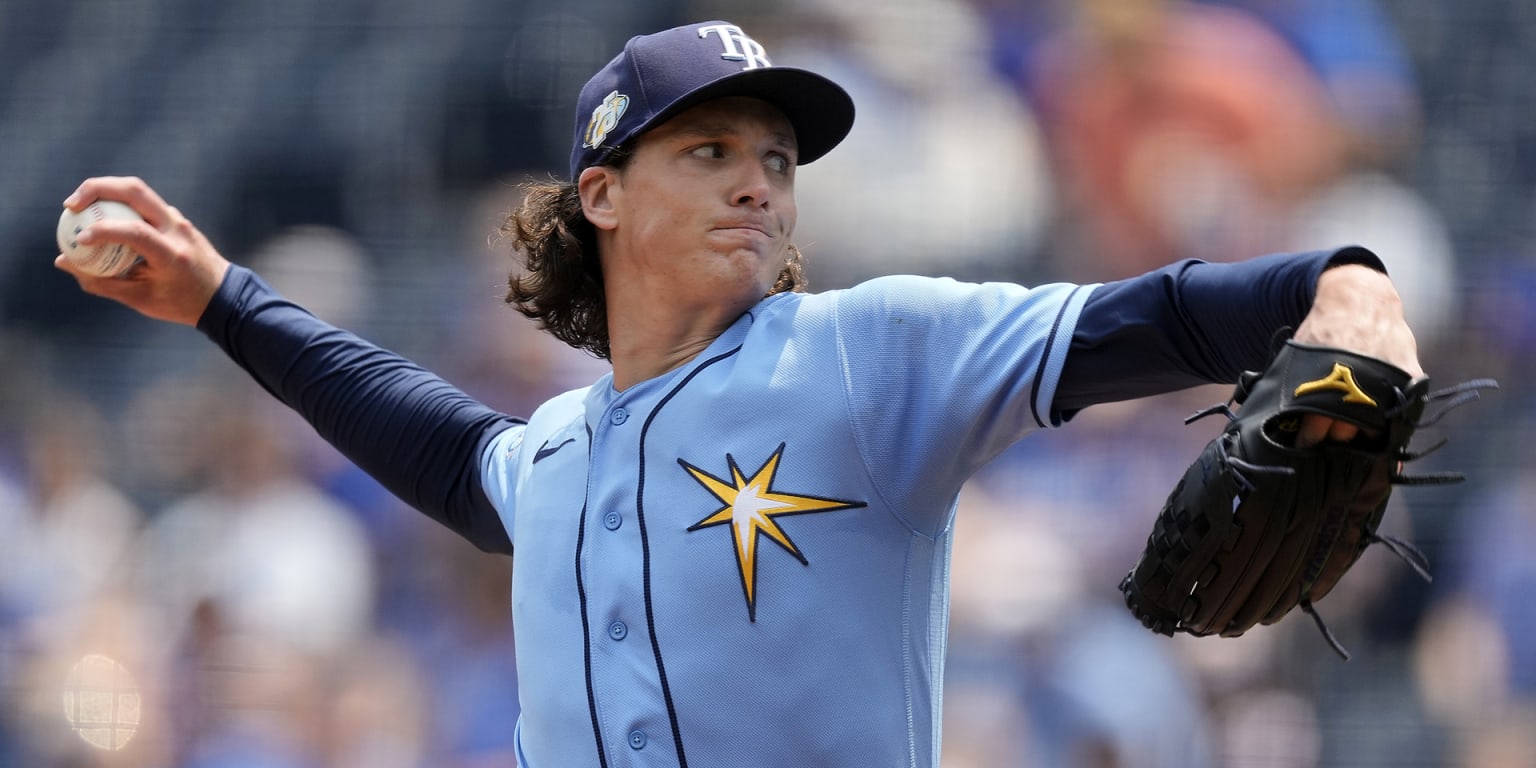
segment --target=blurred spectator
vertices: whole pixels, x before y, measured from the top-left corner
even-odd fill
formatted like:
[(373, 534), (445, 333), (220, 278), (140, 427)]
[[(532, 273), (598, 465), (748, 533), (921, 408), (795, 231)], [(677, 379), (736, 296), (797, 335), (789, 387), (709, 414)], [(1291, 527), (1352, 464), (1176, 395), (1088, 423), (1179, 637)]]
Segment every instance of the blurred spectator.
[(309, 653), (326, 654), (343, 651), (369, 626), (373, 578), (364, 530), (345, 508), (319, 491), (293, 464), (291, 438), (294, 417), (254, 396), (241, 398), (238, 389), (255, 386), (232, 380), (208, 383), (204, 402), (187, 404), (185, 427), (205, 486), (159, 514), (145, 532), (138, 563), (146, 588), (166, 613), (167, 628), (186, 624), (199, 601), (211, 599), (236, 633), (247, 633)]
[(353, 235), (336, 228), (316, 225), (301, 225), (285, 228), (259, 244), (245, 262), (278, 291), (316, 316), (340, 327), (364, 329), (369, 309), (376, 306), (378, 300), (373, 283), (372, 262), (362, 245)]
[[(330, 757), (325, 768), (449, 768), (449, 764), (428, 759), (430, 742), (435, 725), (443, 720), (428, 693), (421, 663), (398, 639), (388, 635), (375, 634), (343, 659), (333, 673), (332, 712), (327, 721), (325, 753)], [(503, 761), (506, 766), (516, 765), (514, 761)]]
[(175, 767), (180, 768), (322, 768), (320, 743), (324, 735), (324, 685), (314, 660), (293, 652), (292, 648), (257, 638), (201, 629), (192, 645), (184, 646), (173, 675), (170, 693), (178, 711)]
[[(1487, 490), (1468, 499), (1460, 519), (1463, 525), (1453, 540), (1448, 559), (1454, 570), (1447, 575), (1451, 604), (1463, 606), (1458, 613), (1470, 612), (1483, 617), (1497, 639), (1503, 664), (1497, 689), (1536, 704), (1536, 633), (1536, 613), (1531, 610), (1528, 597), (1536, 590), (1536, 562), (1530, 555), (1536, 548), (1536, 511), (1530, 502), (1536, 486), (1531, 463), (1527, 460), (1525, 470), (1489, 482)], [(1520, 455), (1529, 459), (1531, 446), (1525, 446)]]
[(973, 478), (972, 484), (999, 499), (1027, 499), (1072, 512), (1052, 514), (1053, 529), (1066, 538), (1079, 554), (1086, 581), (1114, 586), (1144, 548), (1146, 534), (1165, 495), (1219, 428), (1209, 419), (1185, 425), (1182, 418), (1230, 396), (1231, 388), (1214, 385), (1133, 401), (1095, 405), (1075, 416), (1069, 429), (1042, 434), (1013, 445)]
[(364, 643), (370, 630), (374, 595), (373, 566), (365, 530), (349, 511), (315, 487), (296, 467), (290, 441), (294, 417), (260, 397), (248, 381), (226, 377), (201, 382), (202, 398), (182, 402), (181, 427), (191, 449), (185, 456), (201, 486), (156, 516), (137, 545), (138, 584), (171, 653), (163, 663), (169, 706), (176, 720), (174, 742), (183, 765), (194, 766), (313, 766), (326, 688), (320, 672)]
[[(990, 766), (1018, 765), (1113, 766), (1121, 768), (1199, 768), (1213, 765), (1211, 735), (1196, 679), (1181, 665), (1173, 647), (1164, 639), (1147, 631), (1121, 607), (1119, 593), (1089, 578), (1080, 548), (1063, 533), (1063, 523), (1080, 510), (1029, 496), (991, 497), (974, 484), (965, 491), (954, 524), (951, 636), (952, 666), (945, 677), (959, 696), (946, 689), (946, 722), (971, 722), (959, 732), (968, 740), (945, 751), (967, 761), (992, 760), (1011, 743), (1008, 761), (981, 763)], [(1001, 733), (977, 727), (983, 723), (1002, 729), (1021, 718), (1027, 725)], [(966, 707), (1002, 707), (993, 713)]]
[(1527, 704), (1472, 725), (1461, 735), (1451, 768), (1507, 768), (1536, 766), (1536, 710)]
[(1286, 766), (1290, 768), (1312, 768), (1318, 765), (1321, 751), (1316, 710), (1312, 703), (1304, 697), (1288, 691), (1259, 689), (1250, 691), (1223, 703), (1221, 708), (1224, 724), (1221, 742), (1222, 765), (1228, 768), (1258, 768), (1270, 766)]
[[(257, 245), (247, 262), (281, 293), (323, 320), (368, 336), (381, 306), (377, 260), (352, 233), (332, 227), (317, 225), (297, 225), (281, 229)], [(386, 549), (395, 546), (402, 521), (417, 514), (392, 497), (380, 484), (350, 462), (309, 428), (296, 428), (283, 438), (291, 443), (294, 465), (303, 467), (303, 474), (328, 495), (345, 504), (367, 529), (372, 547)]]
[(1421, 625), (1416, 670), (1420, 694), (1440, 721), (1454, 729), (1465, 729), (1464, 741), (1475, 742), (1485, 732), (1505, 746), (1486, 750), (1467, 749), (1461, 759), (1468, 765), (1486, 765), (1491, 756), (1507, 749), (1511, 757), (1532, 746), (1508, 739), (1509, 725), (1530, 722), (1530, 710), (1536, 703), (1536, 615), (1529, 603), (1536, 581), (1536, 515), (1530, 500), (1536, 489), (1536, 399), (1531, 396), (1531, 381), (1536, 378), (1532, 344), (1536, 339), (1536, 268), (1515, 259), (1477, 275), (1478, 291), (1470, 297), (1470, 331), (1459, 339), (1452, 360), (1461, 365), (1473, 365), (1500, 379), (1501, 389), (1467, 412), (1482, 419), (1481, 429), (1470, 435), (1453, 435), (1448, 450), (1459, 454), (1450, 468), (1467, 470), (1470, 476), (1463, 493), (1438, 521), (1442, 533), (1435, 596)]
[(946, 677), (943, 730), (945, 734), (940, 764), (948, 768), (1019, 768), (1043, 764), (1035, 758), (1035, 732), (1015, 685), (991, 670), (951, 668)]
[(1340, 175), (1290, 211), (1283, 221), (1290, 231), (1278, 244), (1280, 250), (1311, 250), (1343, 243), (1361, 244), (1372, 249), (1381, 257), (1404, 301), (1404, 310), (1422, 348), (1434, 346), (1452, 334), (1462, 306), (1457, 260), (1449, 232), (1441, 214), (1430, 207), (1421, 195), (1387, 173), (1363, 169)]
[(121, 583), (131, 542), (142, 523), (141, 510), (107, 478), (103, 448), (113, 442), (106, 423), (91, 404), (54, 388), (35, 403), (24, 433), (26, 497), (0, 506), (4, 534), (0, 536), (0, 560), (7, 564), (0, 572), (0, 601), (23, 616), (35, 618), (74, 611)]
[(481, 553), (437, 524), (422, 520), (413, 542), (408, 608), (396, 616), (392, 629), (423, 665), (422, 683), (436, 726), (427, 745), (433, 768), (488, 768), (515, 764), (512, 727), (519, 711), (517, 666), (510, 613), (511, 560)]
[(795, 240), (807, 255), (806, 270), (814, 289), (837, 287), (878, 275), (912, 273), (980, 280), (1019, 278), (1035, 258), (1051, 211), (1050, 178), (1035, 118), (988, 66), (983, 22), (962, 0), (913, 0), (900, 4), (863, 0), (795, 0), (788, 18), (763, 26), (780, 30), (775, 41), (764, 41), (777, 62), (819, 71), (843, 85), (857, 104), (858, 118), (841, 150), (797, 172), (797, 202), (800, 214)]
[[(15, 759), (13, 764), (110, 765), (121, 759), (151, 760), (155, 745), (137, 731), (156, 728), (157, 713), (138, 683), (147, 674), (147, 653), (142, 620), (125, 587), (131, 546), (143, 523), (139, 507), (108, 478), (109, 457), (102, 449), (113, 442), (111, 429), (92, 404), (56, 386), (34, 392), (22, 432), (24, 482), (12, 497), (0, 499), (0, 663), (0, 756)], [(12, 729), (26, 741), (8, 745), (3, 732)]]
[(1413, 149), (1421, 136), (1422, 116), (1416, 77), (1395, 26), (1375, 0), (1201, 0), (1213, 4), (1241, 8), (1255, 13), (1287, 40), (1318, 75), (1349, 136), (1349, 150), (1353, 162), (1366, 167), (1378, 167), (1402, 161), (1404, 153)]
[(1276, 250), (1277, 232), (1291, 208), (1335, 175), (1343, 159), (1344, 135), (1320, 81), (1290, 47), (1257, 18), (1239, 11), (1178, 0), (1075, 0), (1072, 23), (1042, 44), (1031, 89), (1046, 129), (1066, 207), (1062, 274), (1082, 280), (1123, 278), (1185, 257), (1225, 260)]
[[(1064, 201), (1054, 256), (1057, 272), (1071, 279), (1116, 279), (1186, 257), (1221, 261), (1281, 250), (1310, 250), (1352, 243), (1373, 248), (1388, 265), (1423, 343), (1434, 343), (1445, 333), (1457, 310), (1455, 257), (1449, 230), (1423, 197), (1383, 169), (1414, 146), (1418, 109), (1416, 86), (1385, 21), (1362, 2), (1324, 3), (1253, 0), (1213, 3), (1172, 0), (1071, 0), (1072, 17), (1061, 30), (1044, 38), (1026, 68), (1025, 94), (1040, 107)], [(1339, 42), (1351, 31), (1360, 31), (1361, 49)]]
[(1429, 609), (1421, 623), (1413, 660), (1417, 694), (1436, 722), (1456, 728), (1466, 728), (1493, 718), (1510, 703), (1511, 640), (1485, 605), (1475, 598), (1458, 595), (1436, 601)]
[(967, 0), (982, 21), (989, 39), (988, 57), (995, 74), (1027, 96), (1028, 89), (1037, 83), (1038, 47), (1070, 22), (1073, 0)]

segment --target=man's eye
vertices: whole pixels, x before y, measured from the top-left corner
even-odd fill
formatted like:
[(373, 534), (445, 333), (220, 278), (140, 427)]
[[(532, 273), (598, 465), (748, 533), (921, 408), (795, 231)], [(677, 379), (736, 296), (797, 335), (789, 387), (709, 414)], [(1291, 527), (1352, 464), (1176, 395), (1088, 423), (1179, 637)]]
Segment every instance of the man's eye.
[(790, 162), (786, 156), (778, 154), (773, 154), (768, 159), (768, 165), (770, 169), (777, 173), (786, 173), (790, 167)]
[(705, 144), (690, 150), (690, 154), (696, 157), (714, 159), (724, 156), (717, 144)]

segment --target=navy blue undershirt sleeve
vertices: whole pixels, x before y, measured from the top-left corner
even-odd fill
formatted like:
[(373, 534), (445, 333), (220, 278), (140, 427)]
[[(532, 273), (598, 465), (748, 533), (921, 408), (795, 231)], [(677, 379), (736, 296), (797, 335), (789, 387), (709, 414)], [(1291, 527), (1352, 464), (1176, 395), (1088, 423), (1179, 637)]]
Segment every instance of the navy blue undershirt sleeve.
[(1208, 383), (1234, 383), (1241, 371), (1262, 369), (1272, 355), (1279, 330), (1297, 327), (1310, 309), (1319, 275), (1328, 267), (1356, 262), (1386, 272), (1380, 260), (1366, 248), (1355, 247), (1299, 254), (1276, 254), (1234, 263), (1178, 262), (1137, 277), (1104, 284), (1089, 296), (1077, 323), (1052, 408), (1065, 419), (1088, 405), (1139, 398)]
[(500, 518), (482, 488), (479, 458), (485, 445), (495, 435), (520, 421), (492, 410), (416, 364), (323, 321), (279, 295), (251, 271), (235, 265), (228, 274), (197, 326), (267, 391), (302, 415), (322, 437), (402, 500), (455, 531), (484, 551), (511, 554), (512, 546)]

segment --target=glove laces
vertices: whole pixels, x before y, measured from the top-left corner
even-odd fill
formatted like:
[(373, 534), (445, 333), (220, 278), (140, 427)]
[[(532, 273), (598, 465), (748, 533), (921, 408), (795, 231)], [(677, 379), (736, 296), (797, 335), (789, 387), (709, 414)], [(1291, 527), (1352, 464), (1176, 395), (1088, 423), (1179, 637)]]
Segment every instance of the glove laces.
[[(1494, 379), (1475, 379), (1423, 395), (1424, 404), (1437, 404), (1438, 408), (1430, 415), (1420, 417), (1414, 428), (1426, 427), (1435, 424), (1451, 411), (1480, 398), (1481, 390), (1499, 388)], [(1413, 486), (1454, 484), (1465, 480), (1465, 474), (1458, 472), (1435, 472), (1413, 475), (1403, 474), (1403, 464), (1428, 456), (1445, 445), (1448, 440), (1443, 438), (1423, 450), (1409, 451), (1405, 445), (1392, 456), (1397, 462), (1389, 478), (1391, 484)], [(1366, 527), (1362, 534), (1366, 545), (1381, 544), (1410, 567), (1426, 582), (1433, 582), (1427, 556), (1419, 548), (1404, 540)], [(1233, 470), (1231, 475), (1246, 494), (1256, 487), (1243, 473), (1295, 474), (1291, 467), (1257, 465), (1230, 455), (1226, 440), (1218, 441), (1218, 456)], [(1308, 614), (1332, 649), (1345, 661), (1351, 660), (1351, 655), (1329, 628), (1309, 597), (1304, 597), (1297, 602), (1301, 610)], [(1198, 411), (1185, 419), (1185, 424), (1220, 413), (1230, 422), (1239, 420), (1229, 405), (1234, 401), (1228, 400)], [(1384, 414), (1388, 421), (1402, 413), (1413, 402), (1399, 389), (1396, 404), (1386, 410)]]

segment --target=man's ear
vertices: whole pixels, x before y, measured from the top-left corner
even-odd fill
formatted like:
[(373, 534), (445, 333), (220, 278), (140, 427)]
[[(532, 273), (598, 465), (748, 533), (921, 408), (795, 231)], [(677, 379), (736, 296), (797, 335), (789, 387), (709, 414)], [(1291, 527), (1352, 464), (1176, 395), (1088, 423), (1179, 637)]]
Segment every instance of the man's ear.
[(611, 230), (617, 227), (618, 220), (616, 204), (622, 193), (619, 171), (609, 166), (593, 166), (583, 170), (578, 178), (578, 189), (585, 217), (598, 230)]

